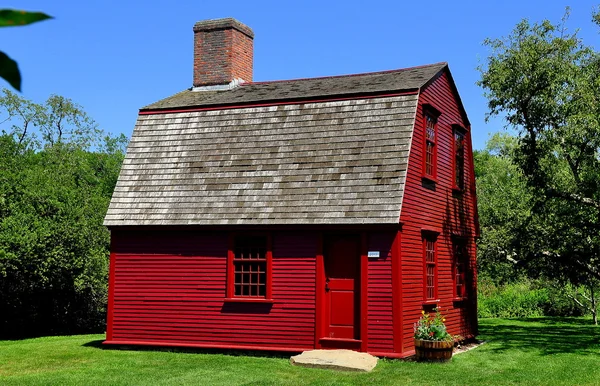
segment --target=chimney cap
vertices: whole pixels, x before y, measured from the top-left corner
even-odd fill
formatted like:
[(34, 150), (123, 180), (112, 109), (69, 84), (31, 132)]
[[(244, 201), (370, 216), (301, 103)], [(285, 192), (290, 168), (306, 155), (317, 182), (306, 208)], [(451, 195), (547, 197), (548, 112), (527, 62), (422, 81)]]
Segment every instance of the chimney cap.
[(200, 32), (217, 30), (233, 28), (241, 32), (249, 37), (253, 39), (254, 37), (254, 33), (252, 29), (244, 24), (233, 18), (223, 18), (219, 19), (213, 19), (196, 22), (193, 28), (193, 32)]

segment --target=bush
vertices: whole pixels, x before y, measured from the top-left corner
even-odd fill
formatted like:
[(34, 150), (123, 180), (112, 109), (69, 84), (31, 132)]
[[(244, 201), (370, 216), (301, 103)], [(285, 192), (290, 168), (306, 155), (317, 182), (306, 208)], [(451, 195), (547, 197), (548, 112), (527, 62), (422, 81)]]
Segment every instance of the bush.
[(530, 282), (525, 281), (505, 285), (501, 287), (495, 287), (491, 282), (487, 283), (483, 283), (484, 290), (480, 294), (478, 303), (479, 313), (479, 317), (498, 317), (502, 318), (521, 317), (532, 317), (544, 315), (544, 305), (548, 303), (549, 298), (547, 289), (533, 289)]
[(527, 279), (522, 279), (517, 282), (501, 285), (494, 284), (490, 278), (480, 276), (478, 284), (478, 316), (484, 318), (536, 317), (541, 316), (581, 316), (585, 312), (566, 294), (575, 289), (563, 287), (558, 288), (550, 283), (543, 281), (531, 281)]
[(576, 296), (578, 292), (583, 292), (583, 287), (575, 288), (571, 285), (566, 285), (561, 287), (553, 286), (548, 286), (549, 301), (544, 308), (544, 315), (549, 316), (582, 316), (587, 312), (571, 298), (566, 294), (570, 294)]

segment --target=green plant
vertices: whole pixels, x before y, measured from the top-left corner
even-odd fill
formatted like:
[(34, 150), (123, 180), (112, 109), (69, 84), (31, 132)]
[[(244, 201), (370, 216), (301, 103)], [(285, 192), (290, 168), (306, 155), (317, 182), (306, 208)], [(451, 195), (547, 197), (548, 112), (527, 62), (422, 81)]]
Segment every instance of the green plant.
[[(4, 27), (21, 26), (45, 20), (52, 17), (40, 12), (28, 12), (20, 10), (1, 9), (0, 12), (0, 27)], [(21, 91), (21, 75), (17, 63), (6, 54), (0, 50), (0, 78), (4, 79), (13, 87), (19, 91)]]
[(434, 314), (427, 313), (422, 310), (422, 315), (418, 321), (414, 325), (414, 338), (416, 339), (434, 341), (451, 341), (453, 338), (447, 331), (445, 324), (445, 319), (436, 307), (434, 310)]

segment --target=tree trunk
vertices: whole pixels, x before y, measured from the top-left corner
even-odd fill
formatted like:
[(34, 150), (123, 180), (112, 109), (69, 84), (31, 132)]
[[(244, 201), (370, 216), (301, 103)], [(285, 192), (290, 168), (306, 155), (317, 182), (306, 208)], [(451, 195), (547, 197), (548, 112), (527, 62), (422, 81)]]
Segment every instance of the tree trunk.
[(591, 280), (589, 288), (591, 293), (591, 309), (592, 313), (593, 321), (595, 325), (598, 325), (597, 306), (596, 298), (595, 297), (595, 293), (594, 282), (592, 281)]

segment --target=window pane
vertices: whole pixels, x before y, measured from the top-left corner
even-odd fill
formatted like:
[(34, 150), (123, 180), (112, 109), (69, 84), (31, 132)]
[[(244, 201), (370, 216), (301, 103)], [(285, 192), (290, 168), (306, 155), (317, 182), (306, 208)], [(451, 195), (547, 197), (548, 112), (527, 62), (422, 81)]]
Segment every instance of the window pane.
[(435, 142), (435, 120), (431, 117), (427, 115), (426, 118), (426, 138), (428, 141)]

